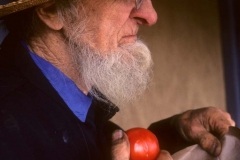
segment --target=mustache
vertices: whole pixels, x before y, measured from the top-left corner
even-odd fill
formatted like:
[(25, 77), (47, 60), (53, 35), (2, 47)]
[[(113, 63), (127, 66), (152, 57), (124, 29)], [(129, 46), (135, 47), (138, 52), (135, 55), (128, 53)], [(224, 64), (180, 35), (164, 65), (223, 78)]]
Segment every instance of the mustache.
[[(96, 98), (102, 101), (110, 101), (118, 106), (123, 106), (133, 101), (146, 90), (151, 78), (152, 68), (152, 61), (150, 52), (144, 43), (138, 40), (135, 44), (130, 44), (124, 45), (120, 47), (115, 51), (110, 51), (103, 53), (99, 53), (99, 51), (94, 50), (90, 47), (86, 45), (82, 46), (78, 46), (75, 50), (71, 52), (74, 60), (75, 66), (78, 70), (79, 74), (82, 78), (90, 94)], [(106, 97), (104, 100), (101, 95), (98, 94), (99, 92), (93, 92), (97, 90)]]

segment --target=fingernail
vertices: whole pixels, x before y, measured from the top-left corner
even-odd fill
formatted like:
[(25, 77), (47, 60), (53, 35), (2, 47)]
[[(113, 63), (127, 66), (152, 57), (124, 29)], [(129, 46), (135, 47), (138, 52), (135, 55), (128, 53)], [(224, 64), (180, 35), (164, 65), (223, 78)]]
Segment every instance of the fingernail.
[(213, 143), (213, 145), (211, 151), (212, 155), (217, 156), (219, 155), (219, 151), (218, 144), (217, 143)]
[(114, 141), (122, 138), (123, 136), (123, 131), (121, 130), (118, 130), (114, 131), (114, 132), (112, 136), (112, 140)]

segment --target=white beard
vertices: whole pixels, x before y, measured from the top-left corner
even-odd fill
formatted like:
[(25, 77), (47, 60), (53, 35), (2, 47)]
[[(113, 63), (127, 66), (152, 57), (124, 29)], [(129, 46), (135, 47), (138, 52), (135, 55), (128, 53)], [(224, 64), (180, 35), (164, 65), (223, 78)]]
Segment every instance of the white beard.
[[(64, 33), (69, 43), (69, 53), (71, 54), (73, 67), (78, 71), (79, 77), (84, 84), (83, 84), (90, 93), (90, 94), (98, 99), (103, 100), (100, 94), (96, 90), (100, 91), (107, 99), (116, 105), (120, 107), (125, 105), (130, 102), (134, 100), (145, 91), (151, 78), (150, 78), (152, 66), (153, 62), (152, 61), (151, 54), (146, 45), (139, 40), (132, 44), (127, 44), (120, 46), (117, 50), (113, 51), (106, 52), (102, 52), (92, 48), (90, 46), (84, 39), (82, 35), (89, 34), (85, 29), (87, 29), (89, 25), (86, 17), (77, 17), (74, 20), (74, 24), (70, 23), (71, 18), (65, 18), (64, 22), (65, 26)], [(84, 15), (83, 13), (78, 15)]]
[(150, 52), (146, 46), (140, 41), (135, 42), (137, 43), (131, 44), (127, 44), (120, 47), (115, 51), (100, 53), (94, 50), (87, 46), (76, 46), (71, 48), (75, 48), (71, 52), (75, 65), (74, 65), (78, 71), (85, 85), (89, 91), (91, 95), (98, 99), (103, 100), (99, 94), (96, 90), (100, 91), (107, 99), (116, 105), (120, 107), (125, 105), (134, 100), (145, 91), (147, 87), (150, 80), (150, 76), (152, 65), (152, 60)]

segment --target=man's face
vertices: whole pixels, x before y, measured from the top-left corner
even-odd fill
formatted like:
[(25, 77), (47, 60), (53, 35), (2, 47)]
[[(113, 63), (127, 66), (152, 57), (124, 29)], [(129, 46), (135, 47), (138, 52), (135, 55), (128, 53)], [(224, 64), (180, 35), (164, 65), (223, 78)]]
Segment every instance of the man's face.
[(156, 13), (153, 8), (150, 0), (143, 0), (142, 4), (139, 10), (135, 10), (135, 0), (106, 0), (102, 1), (92, 0), (86, 0), (86, 2), (83, 1), (78, 7), (79, 13), (72, 21), (70, 17), (66, 19), (65, 27), (63, 28), (65, 36), (69, 41), (69, 52), (72, 57), (74, 65), (78, 71), (79, 75), (85, 83), (87, 89), (93, 96), (98, 97), (98, 93), (90, 91), (92, 87), (97, 89), (116, 105), (121, 106), (134, 99), (145, 90), (150, 79), (150, 77), (152, 62), (151, 55), (148, 49), (141, 41), (137, 41), (137, 33), (140, 25), (151, 25), (155, 23), (157, 19)]
[(81, 41), (100, 51), (109, 51), (116, 50), (119, 46), (130, 43), (134, 43), (137, 39), (137, 34), (139, 29), (139, 25), (146, 25), (150, 26), (154, 24), (157, 19), (157, 15), (155, 11), (152, 6), (151, 0), (143, 0), (139, 9), (137, 10), (135, 7), (136, 0), (83, 0), (83, 2), (79, 5), (80, 17), (81, 20), (85, 19), (85, 24), (86, 26), (84, 32), (81, 36)]

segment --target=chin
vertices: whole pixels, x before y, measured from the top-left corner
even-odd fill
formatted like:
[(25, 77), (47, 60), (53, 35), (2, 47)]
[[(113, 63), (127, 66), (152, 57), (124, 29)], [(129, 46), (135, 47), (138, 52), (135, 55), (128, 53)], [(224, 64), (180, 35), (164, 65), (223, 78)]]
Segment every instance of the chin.
[[(86, 83), (91, 84), (95, 87), (110, 101), (118, 106), (123, 106), (133, 101), (145, 91), (148, 86), (149, 82), (151, 78), (152, 68), (152, 61), (151, 54), (146, 45), (140, 41), (136, 41), (135, 43), (128, 43), (121, 46), (116, 50), (108, 52), (98, 53), (92, 53), (91, 60), (85, 60), (84, 62), (87, 67), (83, 67), (83, 72), (84, 78)], [(97, 98), (101, 97), (96, 93), (90, 93)], [(104, 54), (106, 56), (100, 56)]]

